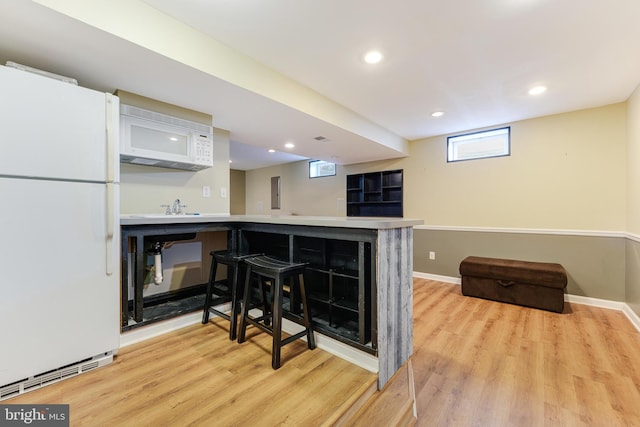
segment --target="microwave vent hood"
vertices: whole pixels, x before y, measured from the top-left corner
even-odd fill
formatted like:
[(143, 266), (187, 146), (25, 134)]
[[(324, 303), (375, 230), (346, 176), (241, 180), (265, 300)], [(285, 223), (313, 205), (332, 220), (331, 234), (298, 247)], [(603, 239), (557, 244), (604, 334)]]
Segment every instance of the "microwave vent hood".
[(165, 168), (176, 169), (191, 171), (199, 171), (210, 167), (212, 166), (206, 166), (185, 162), (180, 162), (147, 158), (138, 156), (122, 155), (121, 153), (120, 160), (121, 163), (125, 163), (139, 165), (159, 167)]
[(207, 125), (151, 111), (128, 105), (120, 104), (120, 130), (121, 134), (120, 155), (120, 162), (124, 163), (196, 171), (202, 170), (213, 166), (213, 128)]

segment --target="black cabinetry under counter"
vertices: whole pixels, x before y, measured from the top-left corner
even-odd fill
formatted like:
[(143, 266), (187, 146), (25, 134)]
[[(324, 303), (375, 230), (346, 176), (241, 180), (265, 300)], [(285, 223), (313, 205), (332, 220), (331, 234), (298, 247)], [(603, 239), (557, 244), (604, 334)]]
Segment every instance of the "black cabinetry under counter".
[(390, 171), (372, 172), (359, 174), (347, 175), (346, 189), (347, 193), (346, 197), (347, 205), (347, 216), (397, 217), (403, 217), (403, 170), (388, 170)]
[(376, 234), (369, 230), (296, 227), (280, 225), (261, 225), (256, 229), (252, 226), (244, 226), (240, 236), (240, 246), (246, 251), (264, 253), (283, 260), (307, 263), (304, 279), (315, 330), (340, 341), (372, 354), (377, 352), (377, 338), (371, 327), (375, 324), (375, 290), (376, 286), (375, 275), (372, 271), (372, 261), (375, 257)]
[(316, 327), (330, 335), (344, 338), (364, 346), (369, 346), (373, 350), (371, 327), (372, 312), (371, 307), (371, 242), (303, 237), (296, 237), (294, 241), (294, 261), (308, 263), (306, 276), (308, 297)]

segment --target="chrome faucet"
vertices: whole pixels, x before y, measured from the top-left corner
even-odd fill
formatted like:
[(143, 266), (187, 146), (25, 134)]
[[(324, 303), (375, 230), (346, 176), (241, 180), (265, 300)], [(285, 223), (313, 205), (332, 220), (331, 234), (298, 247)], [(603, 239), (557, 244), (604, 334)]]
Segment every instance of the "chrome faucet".
[(184, 214), (183, 208), (187, 206), (183, 204), (182, 205), (180, 199), (175, 199), (175, 200), (172, 205), (164, 204), (159, 206), (166, 208), (165, 213), (167, 215), (180, 215)]
[(183, 213), (183, 207), (186, 207), (186, 205), (181, 204), (180, 199), (175, 199), (175, 201), (173, 203), (172, 210), (172, 214), (177, 215), (182, 215)]

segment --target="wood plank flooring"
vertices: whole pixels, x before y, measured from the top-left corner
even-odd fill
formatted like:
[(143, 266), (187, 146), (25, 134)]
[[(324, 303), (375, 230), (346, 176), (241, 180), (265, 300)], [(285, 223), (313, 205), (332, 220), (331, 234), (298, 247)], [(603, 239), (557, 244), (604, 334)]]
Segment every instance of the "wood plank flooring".
[[(460, 286), (421, 279), (414, 279), (414, 353), (411, 364), (417, 404), (417, 426), (640, 426), (640, 334), (621, 312), (568, 303), (561, 314), (461, 296)], [(304, 342), (293, 343), (283, 348), (283, 367), (275, 372), (270, 367), (270, 339), (266, 334), (248, 330), (249, 341), (241, 345), (228, 341), (227, 323), (218, 319), (205, 326), (196, 325), (123, 349), (115, 364), (1, 403), (70, 403), (72, 426), (317, 426), (334, 419), (343, 402), (348, 402), (375, 383), (375, 376), (319, 349), (307, 351)], [(391, 417), (389, 404), (405, 389), (392, 382), (368, 406), (368, 413), (348, 424), (387, 427)], [(400, 424), (411, 425), (411, 419)]]
[(304, 341), (296, 341), (282, 348), (282, 367), (275, 372), (271, 367), (271, 337), (253, 328), (247, 329), (247, 342), (240, 344), (228, 340), (228, 323), (217, 317), (207, 325), (198, 324), (122, 349), (113, 364), (2, 402), (7, 403), (54, 404), (59, 403), (70, 404), (71, 426), (252, 426), (274, 426), (278, 425), (307, 426), (319, 425), (332, 417), (353, 394), (361, 394), (364, 388), (376, 386), (376, 375), (319, 349), (308, 350)]
[(419, 426), (640, 426), (640, 335), (622, 312), (575, 304), (565, 304), (565, 311), (561, 314), (461, 296), (459, 286), (420, 279), (414, 281), (414, 354), (412, 358)]

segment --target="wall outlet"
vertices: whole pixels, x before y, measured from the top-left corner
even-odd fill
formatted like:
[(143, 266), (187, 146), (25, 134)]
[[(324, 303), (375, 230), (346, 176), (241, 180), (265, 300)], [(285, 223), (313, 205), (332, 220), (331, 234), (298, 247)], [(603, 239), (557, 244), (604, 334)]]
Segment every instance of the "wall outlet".
[(429, 259), (431, 260), (435, 260), (436, 258), (436, 253), (433, 251), (429, 251)]
[(209, 198), (211, 193), (211, 189), (210, 186), (202, 186), (202, 197), (205, 198)]
[(221, 187), (220, 190), (220, 194), (221, 198), (227, 198), (227, 188), (225, 187)]

